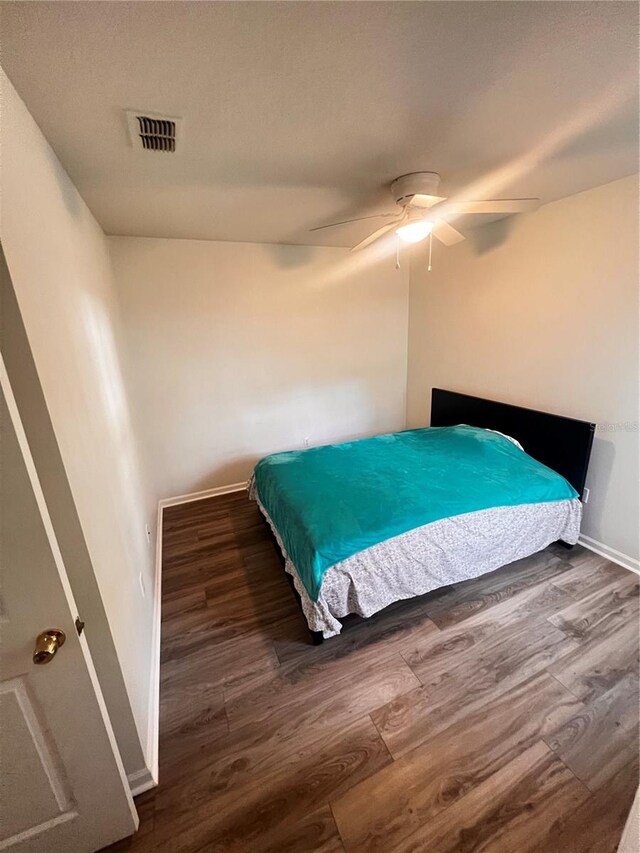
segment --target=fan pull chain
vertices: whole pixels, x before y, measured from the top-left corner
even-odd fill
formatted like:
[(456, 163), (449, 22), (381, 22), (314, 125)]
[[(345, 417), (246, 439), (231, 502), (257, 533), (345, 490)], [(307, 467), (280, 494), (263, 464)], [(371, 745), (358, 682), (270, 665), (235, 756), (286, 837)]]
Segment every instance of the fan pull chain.
[(395, 266), (396, 270), (400, 270), (400, 238), (398, 235), (396, 238), (396, 262)]
[(429, 273), (432, 269), (432, 238), (433, 236), (431, 232), (429, 235), (429, 243), (428, 266)]

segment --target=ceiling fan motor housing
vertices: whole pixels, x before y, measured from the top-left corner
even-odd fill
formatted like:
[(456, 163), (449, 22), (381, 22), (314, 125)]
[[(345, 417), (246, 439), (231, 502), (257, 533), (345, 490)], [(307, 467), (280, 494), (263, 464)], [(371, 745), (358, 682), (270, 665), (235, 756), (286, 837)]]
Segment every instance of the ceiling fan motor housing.
[(394, 180), (391, 185), (391, 191), (397, 204), (404, 206), (409, 203), (414, 195), (422, 195), (433, 196), (437, 195), (440, 182), (440, 174), (433, 172), (415, 172), (400, 177)]

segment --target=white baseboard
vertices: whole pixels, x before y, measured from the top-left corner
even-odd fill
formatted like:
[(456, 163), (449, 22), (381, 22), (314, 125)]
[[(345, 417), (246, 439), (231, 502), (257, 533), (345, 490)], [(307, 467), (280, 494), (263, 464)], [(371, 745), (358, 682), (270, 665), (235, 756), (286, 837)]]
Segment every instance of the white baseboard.
[(633, 558), (581, 533), (578, 541), (586, 548), (604, 557), (628, 570), (640, 575), (640, 561)]
[(161, 621), (162, 569), (162, 543), (163, 509), (159, 503), (157, 513), (155, 575), (152, 648), (148, 713), (149, 722), (147, 735), (146, 754), (148, 773), (151, 781), (144, 790), (149, 788), (158, 783), (159, 767), (159, 755), (160, 675)]
[(162, 508), (200, 500), (221, 495), (232, 493), (244, 490), (247, 486), (247, 482), (237, 483), (183, 495), (164, 499), (159, 502), (159, 507)]
[(147, 767), (128, 775), (129, 786), (134, 796), (143, 793), (158, 784), (159, 768), (159, 757), (158, 753), (159, 741), (160, 664), (161, 632), (162, 555), (162, 546), (163, 512), (166, 507), (182, 504), (220, 495), (246, 490), (247, 483), (243, 482), (166, 499), (159, 501), (157, 515), (155, 577), (152, 652), (148, 709), (149, 723), (147, 735), (146, 752)]
[(127, 777), (132, 796), (137, 796), (154, 787), (157, 785), (157, 779), (154, 779), (150, 771), (146, 768), (129, 774)]

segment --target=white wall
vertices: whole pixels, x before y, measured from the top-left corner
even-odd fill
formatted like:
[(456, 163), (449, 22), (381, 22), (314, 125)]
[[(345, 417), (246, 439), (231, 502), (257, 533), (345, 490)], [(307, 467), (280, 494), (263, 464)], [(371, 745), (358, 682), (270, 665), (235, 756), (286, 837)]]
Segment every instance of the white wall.
[(411, 275), (408, 380), (408, 425), (413, 426), (429, 423), (430, 388), (438, 386), (588, 420), (598, 424), (587, 482), (591, 495), (585, 507), (583, 533), (631, 558), (638, 559), (638, 180), (634, 176), (546, 205), (535, 214), (477, 229), (464, 244), (434, 252), (433, 272), (427, 273), (423, 250), (414, 255)]
[[(115, 644), (140, 740), (148, 749), (154, 579), (153, 550), (146, 541), (145, 522), (154, 523), (156, 499), (142, 475), (120, 356), (119, 319), (106, 239), (6, 76), (0, 72), (2, 94), (1, 237), (11, 278), (66, 473)], [(145, 585), (146, 597), (142, 597), (139, 575)]]
[(133, 367), (134, 392), (141, 409), (145, 450), (156, 474), (155, 488), (163, 498), (246, 480), (257, 459), (270, 452), (302, 446), (306, 437), (312, 445), (403, 428), (405, 420), (408, 268), (396, 272), (392, 256), (376, 260), (376, 253), (352, 255), (345, 249), (116, 237), (109, 240)]

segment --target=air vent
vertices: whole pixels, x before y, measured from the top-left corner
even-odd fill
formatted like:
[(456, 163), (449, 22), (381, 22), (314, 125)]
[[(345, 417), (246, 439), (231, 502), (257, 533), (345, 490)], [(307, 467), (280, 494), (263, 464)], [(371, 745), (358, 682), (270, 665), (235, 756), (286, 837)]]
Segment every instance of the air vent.
[(177, 150), (179, 129), (182, 120), (174, 117), (169, 117), (147, 112), (127, 111), (126, 113), (131, 141), (135, 149), (147, 151), (156, 151), (173, 153)]
[(163, 151), (175, 152), (176, 126), (174, 121), (162, 119), (156, 119), (145, 116), (137, 116), (139, 128), (139, 135), (142, 143), (142, 147), (146, 150)]

